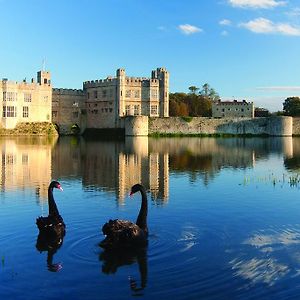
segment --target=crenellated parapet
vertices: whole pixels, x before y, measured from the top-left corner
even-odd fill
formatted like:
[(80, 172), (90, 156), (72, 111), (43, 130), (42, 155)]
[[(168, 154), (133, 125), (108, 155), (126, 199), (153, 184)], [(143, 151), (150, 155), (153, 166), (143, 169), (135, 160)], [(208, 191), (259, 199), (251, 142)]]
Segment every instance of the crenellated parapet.
[(53, 88), (52, 90), (53, 94), (66, 95), (74, 96), (83, 95), (81, 96), (85, 95), (85, 91), (81, 89), (73, 89), (57, 88)]
[(83, 87), (84, 89), (89, 88), (104, 87), (111, 84), (116, 84), (117, 80), (117, 78), (115, 77), (108, 77), (105, 79), (101, 79), (97, 80), (87, 81), (83, 82)]

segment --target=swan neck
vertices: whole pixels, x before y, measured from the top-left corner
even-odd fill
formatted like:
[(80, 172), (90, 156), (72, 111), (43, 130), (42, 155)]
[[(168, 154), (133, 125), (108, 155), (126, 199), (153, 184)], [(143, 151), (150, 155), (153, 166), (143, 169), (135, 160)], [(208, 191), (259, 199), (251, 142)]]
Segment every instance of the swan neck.
[(60, 215), (59, 214), (55, 201), (53, 195), (53, 189), (54, 188), (50, 187), (48, 189), (48, 201), (49, 211), (49, 215), (56, 216)]
[(145, 190), (142, 189), (140, 190), (142, 198), (140, 212), (139, 210), (139, 215), (138, 215), (136, 223), (142, 230), (147, 231), (147, 217), (148, 209), (147, 196)]

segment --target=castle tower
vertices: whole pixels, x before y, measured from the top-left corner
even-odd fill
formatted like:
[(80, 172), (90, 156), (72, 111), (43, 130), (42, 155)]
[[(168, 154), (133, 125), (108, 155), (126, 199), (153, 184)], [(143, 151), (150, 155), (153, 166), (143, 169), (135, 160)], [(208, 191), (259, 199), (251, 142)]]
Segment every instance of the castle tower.
[(117, 116), (115, 117), (120, 117), (125, 115), (125, 80), (126, 76), (125, 71), (124, 69), (117, 69), (116, 73), (117, 81), (117, 88), (116, 107), (116, 111), (119, 113), (115, 115)]
[(164, 68), (157, 68), (156, 70), (152, 71), (152, 79), (157, 78), (159, 81), (159, 99), (160, 103), (159, 116), (162, 117), (169, 117), (169, 72)]
[(38, 71), (37, 74), (37, 82), (41, 85), (51, 85), (51, 75), (49, 71)]

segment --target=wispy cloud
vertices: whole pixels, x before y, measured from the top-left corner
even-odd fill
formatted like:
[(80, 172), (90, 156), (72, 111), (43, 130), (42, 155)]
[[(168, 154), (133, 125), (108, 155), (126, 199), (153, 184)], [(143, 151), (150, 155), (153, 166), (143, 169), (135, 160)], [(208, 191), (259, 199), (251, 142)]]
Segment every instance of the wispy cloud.
[(295, 7), (297, 8), (294, 8), (290, 11), (285, 14), (291, 17), (299, 17), (300, 15), (300, 7)]
[(242, 8), (259, 9), (268, 9), (273, 8), (278, 6), (282, 6), (286, 4), (286, 1), (270, 0), (228, 0), (228, 2), (231, 6), (236, 7)]
[(255, 33), (264, 34), (279, 34), (293, 36), (300, 36), (300, 27), (296, 27), (291, 25), (287, 23), (275, 23), (268, 19), (264, 18), (258, 18), (248, 22), (239, 24), (240, 27), (243, 27)]
[(164, 26), (159, 26), (156, 28), (160, 31), (167, 31), (167, 28)]
[(219, 21), (219, 25), (224, 26), (230, 26), (232, 24), (230, 20), (226, 19), (222, 19), (224, 20)]
[(228, 36), (229, 35), (228, 31), (224, 30), (221, 32), (222, 37), (223, 36)]
[(194, 34), (199, 32), (203, 32), (204, 31), (200, 28), (189, 24), (182, 24), (184, 25), (179, 25), (178, 27), (181, 32), (186, 35), (189, 35)]
[(300, 91), (300, 86), (268, 86), (264, 87), (259, 87), (255, 88), (258, 90), (265, 91), (272, 91), (276, 92), (276, 91), (280, 92), (284, 91), (282, 92), (287, 92)]

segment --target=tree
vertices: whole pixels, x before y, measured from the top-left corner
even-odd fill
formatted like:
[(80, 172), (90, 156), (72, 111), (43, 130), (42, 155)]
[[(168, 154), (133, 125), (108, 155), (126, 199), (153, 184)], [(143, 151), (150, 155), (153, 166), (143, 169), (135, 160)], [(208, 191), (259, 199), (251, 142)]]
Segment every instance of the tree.
[(198, 87), (194, 86), (190, 86), (188, 89), (190, 90), (191, 94), (196, 94), (196, 92), (200, 89)]
[(285, 115), (292, 116), (300, 116), (300, 98), (298, 97), (289, 97), (284, 101), (283, 106), (283, 111)]
[(212, 88), (210, 86), (208, 83), (206, 83), (202, 86), (202, 90), (198, 93), (201, 95), (205, 97), (211, 99), (209, 100), (216, 101), (220, 99), (220, 98), (217, 92)]

